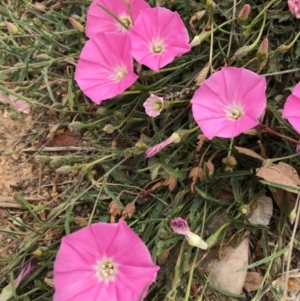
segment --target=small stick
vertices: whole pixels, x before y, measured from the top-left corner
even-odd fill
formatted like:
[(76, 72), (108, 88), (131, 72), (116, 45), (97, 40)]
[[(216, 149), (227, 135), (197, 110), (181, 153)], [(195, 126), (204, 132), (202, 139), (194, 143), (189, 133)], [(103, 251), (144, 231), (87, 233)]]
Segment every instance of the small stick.
[[(90, 152), (95, 151), (95, 148), (93, 147), (79, 147), (72, 146), (68, 147), (45, 147), (41, 149), (38, 149), (33, 147), (21, 150), (23, 151), (21, 152), (32, 152), (43, 151), (52, 152), (69, 151), (83, 151)], [(300, 145), (300, 142), (299, 143)]]

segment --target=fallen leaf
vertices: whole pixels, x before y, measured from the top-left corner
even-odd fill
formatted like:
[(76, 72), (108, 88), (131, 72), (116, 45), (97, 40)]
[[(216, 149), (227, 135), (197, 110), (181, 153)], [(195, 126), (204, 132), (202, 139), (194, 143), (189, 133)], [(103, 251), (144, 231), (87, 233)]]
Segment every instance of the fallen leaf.
[[(260, 177), (270, 182), (271, 182), (297, 188), (300, 183), (299, 177), (295, 169), (291, 166), (282, 162), (278, 163), (280, 164), (274, 164), (268, 167), (263, 167), (256, 169), (256, 176)], [(295, 193), (298, 193), (298, 191), (291, 188), (286, 188), (285, 190)]]
[(213, 258), (210, 261), (207, 257), (207, 261), (205, 264), (205, 272), (208, 273), (208, 279), (211, 284), (216, 287), (222, 290), (229, 292), (233, 294), (241, 294), (245, 281), (247, 272), (246, 268), (245, 270), (237, 271), (248, 265), (249, 243), (249, 239), (245, 238), (238, 247), (234, 248), (231, 246), (226, 247), (223, 251), (223, 255), (221, 260)]
[(244, 285), (244, 289), (248, 292), (254, 291), (258, 290), (258, 289), (261, 284), (263, 280), (263, 276), (260, 273), (256, 272), (247, 272), (247, 273)]
[(269, 224), (273, 211), (273, 205), (272, 200), (271, 198), (266, 196), (267, 195), (260, 195), (254, 202), (251, 207), (251, 209), (250, 213), (248, 217), (249, 222), (254, 225), (262, 225), (266, 226)]
[(199, 73), (195, 79), (195, 83), (198, 87), (199, 86), (205, 81), (210, 68), (210, 66), (211, 65), (207, 64), (205, 66)]
[(205, 162), (206, 167), (207, 167), (209, 172), (208, 173), (209, 176), (211, 177), (214, 173), (214, 164), (210, 161), (212, 160), (207, 160), (209, 161)]
[(234, 147), (239, 153), (244, 154), (253, 158), (257, 159), (261, 161), (262, 161), (266, 160), (261, 156), (255, 152), (253, 150), (241, 147), (235, 146)]
[(163, 253), (157, 256), (157, 263), (160, 265), (164, 264), (168, 258), (170, 251), (170, 249), (173, 247), (166, 249)]

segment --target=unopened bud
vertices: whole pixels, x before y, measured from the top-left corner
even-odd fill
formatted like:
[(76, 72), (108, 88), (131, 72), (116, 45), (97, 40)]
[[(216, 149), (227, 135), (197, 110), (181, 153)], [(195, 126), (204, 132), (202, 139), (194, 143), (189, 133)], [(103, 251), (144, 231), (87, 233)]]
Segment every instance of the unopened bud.
[(69, 128), (71, 132), (77, 132), (81, 130), (83, 126), (84, 125), (80, 122), (76, 121), (73, 122), (68, 125), (68, 129)]
[(195, 36), (192, 41), (189, 45), (192, 47), (199, 45), (209, 37), (211, 33), (210, 31), (205, 32), (205, 31), (201, 33), (200, 34)]
[(39, 258), (43, 257), (43, 251), (40, 249), (35, 250), (33, 253), (32, 251), (32, 255)]
[(57, 169), (56, 172), (59, 174), (67, 174), (73, 171), (73, 166), (72, 166), (67, 165), (63, 166)]
[(217, 243), (219, 235), (220, 235), (223, 230), (224, 229), (231, 223), (226, 223), (224, 224), (218, 229), (217, 230), (216, 232), (209, 237), (206, 241), (208, 248), (211, 248), (212, 247)]
[(147, 147), (146, 143), (142, 141), (138, 141), (137, 143), (136, 141), (135, 147), (139, 150), (145, 150)]
[(284, 45), (281, 45), (277, 48), (278, 52), (283, 54), (283, 53), (287, 52), (288, 48), (289, 50), (288, 46), (287, 46), (283, 44)]
[(19, 33), (19, 29), (12, 23), (7, 21), (5, 21), (3, 22), (5, 26), (6, 26), (10, 33), (14, 34), (18, 34)]
[(112, 134), (114, 131), (115, 130), (113, 125), (109, 124), (106, 124), (103, 129), (103, 131), (107, 132), (108, 134)]
[(106, 108), (102, 107), (99, 107), (96, 112), (98, 114), (101, 116), (107, 116), (108, 112)]
[(295, 221), (297, 213), (295, 206), (292, 211), (290, 213), (288, 217), (291, 224), (293, 225)]
[(237, 57), (242, 57), (248, 54), (253, 48), (252, 46), (244, 46), (240, 48), (235, 52), (234, 57), (239, 58)]
[(249, 4), (245, 4), (242, 8), (238, 15), (237, 19), (239, 24), (241, 25), (245, 24), (245, 23), (247, 20), (249, 16), (251, 10), (251, 6)]
[(69, 20), (74, 29), (75, 29), (81, 32), (85, 32), (85, 30), (84, 26), (72, 17), (70, 17)]
[(268, 38), (265, 38), (260, 45), (257, 52), (257, 56), (258, 64), (260, 65), (268, 56)]
[(242, 205), (240, 208), (240, 212), (244, 215), (248, 215), (249, 211), (250, 211), (250, 207), (247, 205)]
[(236, 159), (232, 156), (231, 156), (229, 157), (228, 157), (226, 161), (226, 165), (228, 165), (230, 167), (234, 167), (238, 164), (237, 163)]

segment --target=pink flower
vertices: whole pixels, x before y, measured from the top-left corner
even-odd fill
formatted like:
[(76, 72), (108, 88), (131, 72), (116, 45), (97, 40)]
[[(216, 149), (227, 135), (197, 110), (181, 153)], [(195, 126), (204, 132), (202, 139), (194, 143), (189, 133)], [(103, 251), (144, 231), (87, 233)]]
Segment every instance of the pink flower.
[(238, 21), (243, 22), (247, 21), (248, 18), (251, 10), (251, 6), (249, 4), (245, 4), (240, 11), (237, 18), (238, 18)]
[(202, 239), (200, 236), (190, 231), (187, 221), (179, 217), (175, 217), (177, 218), (172, 219), (170, 223), (170, 225), (173, 231), (178, 234), (184, 235), (190, 245), (193, 246), (206, 250), (207, 249), (207, 245)]
[(288, 3), (289, 8), (291, 12), (296, 18), (300, 18), (300, 0), (289, 0)]
[(159, 116), (164, 107), (164, 101), (162, 97), (159, 97), (153, 94), (151, 94), (149, 98), (147, 98), (143, 105), (145, 109), (147, 115), (148, 115), (151, 117), (155, 117)]
[(83, 92), (94, 102), (99, 104), (104, 100), (115, 96), (122, 93), (137, 80), (137, 76), (133, 71), (133, 63), (131, 55), (131, 44), (129, 36), (118, 33), (100, 33), (93, 35), (85, 45), (81, 52), (78, 64), (77, 63), (75, 74), (75, 79)]
[(300, 133), (300, 82), (293, 88), (292, 93), (287, 99), (285, 103), (282, 115), (282, 117), (288, 119), (288, 120), (297, 132)]
[[(108, 12), (110, 12), (129, 28), (134, 22), (138, 16), (141, 10), (146, 9), (151, 7), (146, 1), (142, 0), (93, 0), (88, 10), (87, 14), (86, 31), (86, 35), (89, 37), (96, 33), (103, 32), (125, 32), (128, 30), (123, 26), (112, 16)], [(99, 4), (106, 8), (107, 12), (101, 8)]]
[(140, 64), (144, 64), (152, 70), (156, 71), (173, 61), (175, 57), (190, 51), (188, 32), (182, 20), (177, 12), (173, 12), (165, 8), (159, 7), (154, 8), (150, 8), (142, 11), (129, 31), (130, 36), (132, 40), (132, 55)]
[(91, 301), (107, 300), (112, 301), (124, 301), (143, 300), (147, 293), (149, 285), (155, 281), (159, 267), (154, 264), (148, 249), (141, 239), (130, 229), (124, 221), (115, 224), (101, 223), (97, 223), (82, 229), (63, 238), (54, 265), (54, 280), (55, 288), (54, 301), (80, 301), (84, 300)]
[(203, 133), (209, 139), (216, 137), (231, 138), (237, 136), (243, 132), (249, 130), (258, 124), (258, 119), (263, 112), (266, 106), (266, 98), (265, 94), (266, 84), (266, 79), (249, 70), (243, 68), (229, 67), (225, 67), (208, 78), (199, 88), (195, 93), (191, 101), (192, 105), (192, 110), (195, 121), (197, 122)]

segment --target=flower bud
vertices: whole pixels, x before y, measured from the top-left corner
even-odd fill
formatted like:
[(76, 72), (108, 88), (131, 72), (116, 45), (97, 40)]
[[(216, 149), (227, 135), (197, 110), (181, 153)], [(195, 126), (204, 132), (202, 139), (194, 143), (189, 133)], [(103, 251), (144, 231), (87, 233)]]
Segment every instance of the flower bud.
[(277, 48), (278, 52), (283, 54), (283, 53), (287, 52), (288, 48), (289, 50), (288, 46), (287, 46), (283, 44), (281, 45)]
[(192, 47), (199, 45), (209, 37), (211, 33), (210, 31), (205, 31), (203, 32), (202, 32), (198, 35), (195, 36), (192, 41), (189, 45)]
[(268, 38), (265, 38), (260, 45), (257, 52), (257, 58), (259, 66), (260, 66), (263, 61), (267, 59), (268, 55)]
[(246, 24), (245, 23), (247, 20), (249, 16), (251, 9), (250, 5), (249, 4), (245, 4), (242, 8), (238, 15), (237, 20), (240, 25)]
[(219, 228), (218, 228), (216, 232), (209, 237), (206, 241), (207, 247), (210, 248), (214, 246), (217, 242), (218, 240), (218, 238), (220, 234), (230, 223), (226, 223), (224, 224)]
[(234, 167), (238, 164), (237, 163), (236, 159), (232, 156), (231, 156), (229, 157), (228, 157), (226, 161), (226, 165), (228, 165), (230, 167)]
[(18, 34), (19, 33), (19, 29), (12, 23), (7, 21), (5, 21), (3, 22), (5, 26), (6, 26), (10, 33), (14, 34)]
[(250, 211), (250, 207), (247, 205), (242, 205), (240, 208), (240, 212), (244, 215), (248, 215), (248, 214)]
[(235, 52), (234, 56), (235, 58), (242, 57), (248, 54), (253, 48), (252, 46), (244, 46), (240, 48)]
[(185, 236), (185, 237), (190, 245), (205, 250), (208, 248), (207, 243), (198, 235), (194, 233), (189, 231)]
[(293, 225), (295, 221), (297, 213), (296, 208), (295, 206), (292, 211), (290, 213), (288, 217), (291, 224)]
[(63, 166), (57, 169), (56, 172), (56, 173), (61, 174), (67, 174), (73, 171), (73, 166), (66, 165), (64, 166)]
[(135, 145), (135, 147), (139, 150), (145, 150), (147, 147), (146, 143), (142, 141), (137, 141)]
[(75, 19), (72, 17), (70, 17), (69, 20), (74, 29), (75, 29), (81, 32), (85, 32), (85, 30), (84, 26)]
[(107, 132), (108, 134), (112, 134), (114, 131), (115, 130), (113, 125), (109, 124), (106, 124), (103, 129), (103, 131)]
[(83, 123), (76, 121), (73, 122), (68, 125), (68, 129), (69, 128), (71, 132), (77, 132), (81, 130), (83, 126)]

